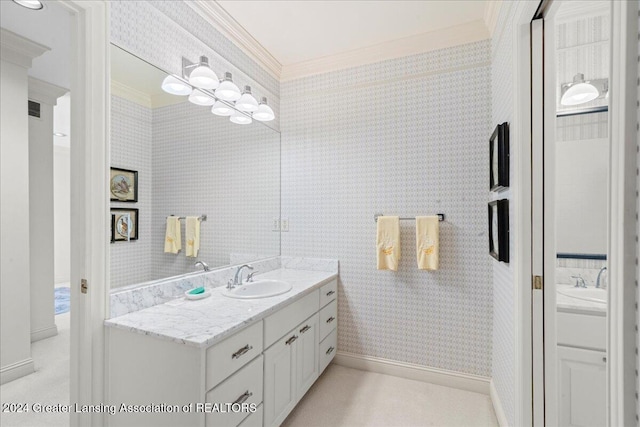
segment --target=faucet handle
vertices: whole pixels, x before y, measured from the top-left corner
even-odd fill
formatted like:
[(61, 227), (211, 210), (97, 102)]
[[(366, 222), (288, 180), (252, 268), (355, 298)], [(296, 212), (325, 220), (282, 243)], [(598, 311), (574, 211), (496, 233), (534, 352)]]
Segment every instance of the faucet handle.
[(575, 287), (579, 287), (586, 288), (586, 284), (584, 278), (580, 275), (576, 276), (572, 275), (571, 278), (576, 280), (576, 282)]
[(252, 272), (248, 274), (246, 281), (249, 282), (253, 282), (253, 276), (259, 271), (252, 271)]

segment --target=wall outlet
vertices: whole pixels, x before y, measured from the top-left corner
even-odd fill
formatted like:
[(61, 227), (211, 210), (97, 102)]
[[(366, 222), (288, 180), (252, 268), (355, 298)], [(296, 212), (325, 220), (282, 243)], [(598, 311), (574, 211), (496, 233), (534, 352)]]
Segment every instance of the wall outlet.
[(287, 218), (282, 218), (281, 221), (281, 231), (284, 232), (288, 232), (289, 230), (289, 219)]
[(280, 231), (280, 219), (278, 218), (273, 218), (272, 231)]

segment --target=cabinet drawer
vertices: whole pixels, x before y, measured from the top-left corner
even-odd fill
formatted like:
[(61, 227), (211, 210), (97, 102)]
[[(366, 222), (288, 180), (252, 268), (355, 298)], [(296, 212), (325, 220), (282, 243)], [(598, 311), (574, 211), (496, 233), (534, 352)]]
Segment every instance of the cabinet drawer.
[(206, 389), (209, 390), (214, 387), (234, 372), (239, 369), (263, 351), (262, 320), (217, 344), (208, 349), (206, 353)]
[(337, 283), (338, 283), (337, 279), (333, 279), (328, 283), (324, 285), (320, 288), (320, 307), (323, 307), (330, 302), (336, 299), (337, 295)]
[(606, 317), (573, 313), (557, 312), (557, 341), (558, 345), (563, 345), (601, 350), (605, 350), (606, 346)]
[(301, 299), (283, 308), (277, 312), (264, 319), (264, 343), (266, 349), (290, 331), (293, 325), (297, 325), (317, 312), (319, 308), (319, 291), (315, 290)]
[[(261, 355), (253, 361), (212, 390), (206, 394), (206, 402), (214, 405), (219, 404), (221, 410), (226, 412), (212, 412), (206, 414), (206, 427), (219, 426), (237, 426), (249, 414), (248, 405), (252, 403), (257, 405), (262, 402), (263, 390), (263, 356)], [(226, 404), (232, 404), (237, 403), (241, 405), (241, 409), (237, 412), (233, 412)]]
[(257, 411), (251, 414), (243, 421), (237, 427), (263, 427), (263, 406), (262, 404), (257, 407)]
[(337, 330), (335, 329), (320, 343), (319, 358), (319, 374), (321, 374), (331, 361), (336, 354), (337, 346)]
[(330, 332), (336, 328), (337, 322), (337, 302), (338, 301), (334, 300), (326, 306), (320, 311), (320, 325), (319, 329), (320, 331), (320, 335), (319, 339), (322, 341)]

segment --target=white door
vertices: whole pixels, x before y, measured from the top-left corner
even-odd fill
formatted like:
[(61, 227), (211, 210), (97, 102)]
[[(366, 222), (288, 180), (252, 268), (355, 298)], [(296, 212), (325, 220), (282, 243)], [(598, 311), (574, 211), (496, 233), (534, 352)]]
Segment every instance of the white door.
[(318, 370), (319, 366), (318, 362), (319, 342), (319, 315), (316, 314), (298, 327), (299, 338), (296, 344), (297, 361), (296, 362), (296, 400), (300, 400), (318, 377)]
[(295, 376), (296, 358), (296, 341), (299, 336), (298, 330), (294, 330), (267, 349), (264, 354), (264, 392), (263, 396), (264, 414), (264, 426), (279, 426), (296, 404), (296, 380)]

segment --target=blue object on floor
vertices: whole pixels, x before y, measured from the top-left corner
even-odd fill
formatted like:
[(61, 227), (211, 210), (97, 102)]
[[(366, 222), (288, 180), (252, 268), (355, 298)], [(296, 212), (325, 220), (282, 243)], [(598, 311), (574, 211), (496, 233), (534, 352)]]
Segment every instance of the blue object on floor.
[(70, 311), (70, 287), (60, 287), (54, 289), (55, 311), (56, 315), (65, 313)]

